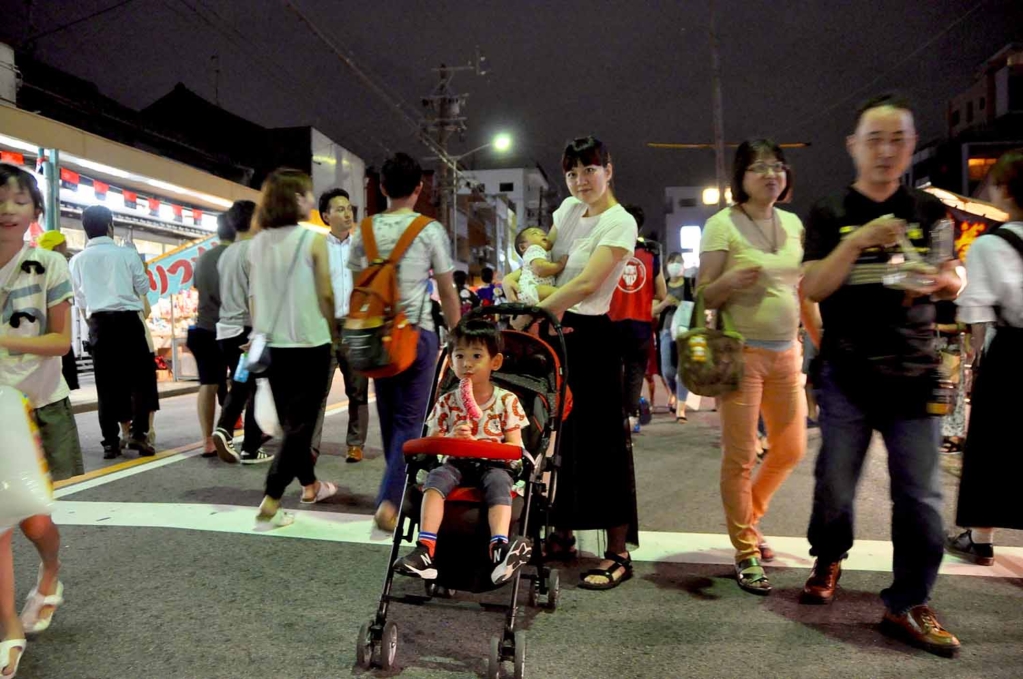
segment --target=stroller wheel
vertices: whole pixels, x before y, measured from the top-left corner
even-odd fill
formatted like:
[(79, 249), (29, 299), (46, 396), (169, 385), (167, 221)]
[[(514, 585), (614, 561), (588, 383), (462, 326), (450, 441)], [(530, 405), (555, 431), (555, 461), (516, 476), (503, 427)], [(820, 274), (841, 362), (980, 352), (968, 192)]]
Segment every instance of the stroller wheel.
[(424, 585), (425, 593), (427, 597), (432, 598), (438, 595), (438, 587), (435, 582), (428, 581), (424, 581)]
[(548, 610), (552, 611), (556, 610), (560, 595), (560, 577), (558, 569), (552, 569), (548, 579), (548, 591), (545, 606)]
[(501, 675), (501, 636), (495, 636), (491, 638), (487, 672), (487, 679), (500, 679)]
[(364, 623), (360, 628), (357, 640), (356, 657), (357, 665), (364, 669), (370, 669), (372, 665), (373, 647), (373, 641), (370, 629), (370, 623)]
[(398, 628), (394, 622), (388, 622), (384, 625), (380, 648), (380, 667), (385, 671), (389, 671), (395, 668), (395, 663), (398, 640)]
[(524, 679), (525, 675), (526, 634), (524, 630), (515, 631), (514, 638), (514, 675), (515, 679)]

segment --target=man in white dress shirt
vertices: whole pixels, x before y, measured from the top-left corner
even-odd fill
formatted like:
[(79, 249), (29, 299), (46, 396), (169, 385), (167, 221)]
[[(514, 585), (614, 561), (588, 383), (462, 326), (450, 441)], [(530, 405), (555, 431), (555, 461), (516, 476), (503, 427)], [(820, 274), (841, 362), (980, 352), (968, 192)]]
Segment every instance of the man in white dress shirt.
[[(320, 214), (331, 230), (327, 238), (332, 282), (335, 304), (335, 323), (331, 330), (333, 341), (329, 386), (332, 385), (335, 369), (340, 368), (345, 384), (349, 417), (346, 442), (348, 448), (346, 462), (353, 463), (361, 461), (368, 428), (368, 378), (351, 370), (345, 349), (340, 340), (341, 330), (349, 310), (349, 304), (353, 288), (353, 274), (348, 265), (351, 242), (350, 237), (354, 224), (354, 210), (349, 195), (344, 189), (334, 188), (323, 194), (319, 201)], [(312, 447), (314, 456), (319, 456), (323, 420), (327, 399), (326, 394), (314, 432)]]
[(98, 398), (98, 410), (105, 460), (120, 456), (120, 422), (132, 420), (132, 430), (128, 448), (139, 451), (140, 456), (152, 456), (156, 451), (148, 441), (149, 417), (148, 371), (152, 372), (154, 368), (140, 311), (147, 315), (149, 310), (145, 297), (149, 290), (149, 280), (138, 254), (130, 249), (117, 246), (113, 240), (114, 226), (111, 210), (101, 206), (92, 206), (83, 211), (82, 221), (88, 240), (85, 249), (70, 260), (70, 267), (75, 303), (88, 324)]

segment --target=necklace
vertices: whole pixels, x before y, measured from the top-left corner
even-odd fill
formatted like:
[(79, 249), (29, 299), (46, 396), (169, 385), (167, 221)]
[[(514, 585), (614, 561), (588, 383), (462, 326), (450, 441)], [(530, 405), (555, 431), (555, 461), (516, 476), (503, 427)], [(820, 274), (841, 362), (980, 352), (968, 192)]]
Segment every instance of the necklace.
[(777, 211), (772, 208), (771, 227), (771, 234), (770, 239), (767, 235), (764, 230), (757, 221), (752, 218), (742, 205), (738, 205), (739, 208), (761, 236), (763, 240), (769, 247), (772, 254), (778, 254), (777, 236), (778, 232), (778, 224)]

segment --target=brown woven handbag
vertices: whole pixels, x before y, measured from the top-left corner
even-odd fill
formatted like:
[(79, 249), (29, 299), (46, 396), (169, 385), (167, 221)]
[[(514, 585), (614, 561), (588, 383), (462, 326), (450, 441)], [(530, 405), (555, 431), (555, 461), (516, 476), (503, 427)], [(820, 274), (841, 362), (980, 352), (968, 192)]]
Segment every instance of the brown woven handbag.
[(738, 390), (743, 374), (744, 365), (743, 352), (744, 337), (735, 330), (728, 313), (718, 310), (716, 328), (707, 327), (704, 300), (704, 292), (701, 288), (697, 293), (689, 330), (677, 339), (680, 378), (688, 390), (700, 396), (716, 397)]

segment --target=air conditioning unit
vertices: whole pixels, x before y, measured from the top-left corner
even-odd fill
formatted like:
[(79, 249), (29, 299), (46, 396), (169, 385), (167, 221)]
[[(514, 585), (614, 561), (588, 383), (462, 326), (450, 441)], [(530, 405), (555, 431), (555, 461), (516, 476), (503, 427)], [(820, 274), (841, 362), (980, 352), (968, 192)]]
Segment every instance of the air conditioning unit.
[(13, 48), (4, 43), (0, 43), (0, 102), (15, 106), (18, 87), (20, 80), (20, 75), (15, 64), (15, 56)]

